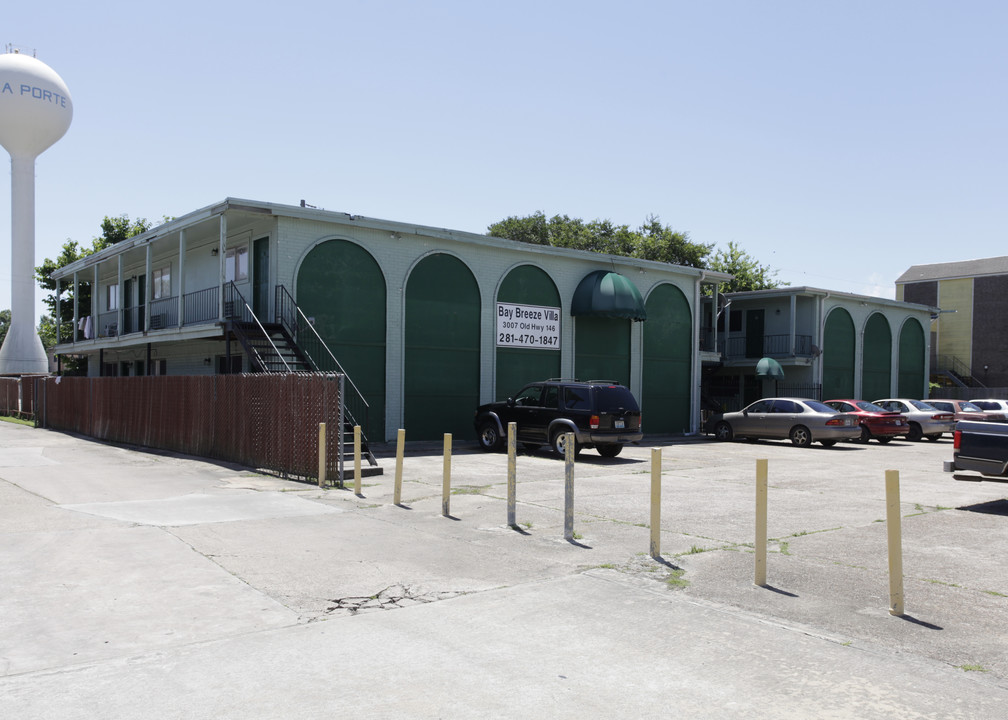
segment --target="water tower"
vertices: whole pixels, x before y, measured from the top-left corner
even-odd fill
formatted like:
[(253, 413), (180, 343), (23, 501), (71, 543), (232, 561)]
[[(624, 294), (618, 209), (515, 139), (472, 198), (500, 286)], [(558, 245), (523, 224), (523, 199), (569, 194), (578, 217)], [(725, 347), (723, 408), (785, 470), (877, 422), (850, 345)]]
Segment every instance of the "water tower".
[(73, 113), (72, 102), (66, 85), (56, 72), (35, 58), (16, 51), (0, 55), (0, 143), (11, 156), (11, 324), (0, 352), (0, 375), (48, 373), (48, 363), (41, 341), (35, 329), (34, 314), (35, 282), (34, 278), (35, 212), (34, 166), (36, 157), (62, 137), (69, 127)]

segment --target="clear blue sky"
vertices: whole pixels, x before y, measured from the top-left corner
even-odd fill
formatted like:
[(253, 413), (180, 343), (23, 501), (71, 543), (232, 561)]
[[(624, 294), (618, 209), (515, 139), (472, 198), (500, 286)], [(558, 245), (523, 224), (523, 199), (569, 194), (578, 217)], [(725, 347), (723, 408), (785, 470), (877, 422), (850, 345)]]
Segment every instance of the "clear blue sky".
[[(909, 265), (1007, 255), (1008, 201), (1008, 3), (998, 1), (670, 2), (483, 2), (194, 2), (150, 3), (103, 1), (5, 4), (0, 42), (32, 50), (63, 77), (74, 101), (74, 121), (65, 137), (39, 157), (36, 168), (36, 260), (55, 256), (67, 237), (89, 243), (105, 214), (156, 219), (188, 212), (230, 196), (297, 205), (301, 199), (326, 209), (476, 232), (506, 216), (542, 212), (639, 225), (650, 213), (698, 242), (739, 245), (790, 283), (892, 298), (895, 280)], [(10, 177), (8, 164), (0, 181), (0, 307), (10, 307)]]

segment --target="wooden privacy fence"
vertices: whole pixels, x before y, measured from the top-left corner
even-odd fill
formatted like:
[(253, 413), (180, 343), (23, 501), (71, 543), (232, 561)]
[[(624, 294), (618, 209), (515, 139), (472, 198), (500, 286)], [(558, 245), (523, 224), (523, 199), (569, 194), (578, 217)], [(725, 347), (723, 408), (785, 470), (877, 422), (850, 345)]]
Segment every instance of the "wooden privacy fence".
[(248, 375), (180, 376), (156, 376), (111, 378), (48, 377), (35, 379), (37, 399), (36, 425), (42, 427), (73, 432), (110, 442), (143, 446), (226, 461), (276, 472), (286, 477), (318, 478), (319, 423), (326, 423), (327, 477), (343, 479), (340, 393), (344, 376), (333, 374)]
[(0, 415), (30, 418), (34, 415), (34, 376), (27, 376), (15, 378), (0, 378)]

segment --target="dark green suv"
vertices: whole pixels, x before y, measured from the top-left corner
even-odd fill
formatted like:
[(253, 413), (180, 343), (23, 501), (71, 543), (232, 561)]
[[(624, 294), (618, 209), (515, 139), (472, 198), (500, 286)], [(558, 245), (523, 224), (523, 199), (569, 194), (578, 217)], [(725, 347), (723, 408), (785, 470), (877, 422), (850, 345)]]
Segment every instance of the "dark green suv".
[(558, 455), (565, 455), (564, 437), (567, 432), (574, 432), (576, 454), (582, 449), (595, 447), (603, 457), (616, 457), (625, 443), (638, 442), (642, 439), (640, 408), (630, 390), (624, 386), (612, 381), (582, 381), (555, 378), (526, 385), (514, 396), (504, 401), (482, 405), (476, 410), (474, 423), (481, 447), (489, 452), (503, 447), (509, 422), (517, 423), (517, 439), (526, 450), (533, 451), (548, 443)]

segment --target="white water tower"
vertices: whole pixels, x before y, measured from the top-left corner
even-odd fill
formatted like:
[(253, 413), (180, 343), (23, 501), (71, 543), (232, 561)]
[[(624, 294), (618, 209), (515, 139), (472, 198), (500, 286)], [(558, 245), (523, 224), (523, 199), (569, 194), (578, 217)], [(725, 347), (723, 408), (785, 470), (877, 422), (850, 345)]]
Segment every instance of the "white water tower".
[(19, 52), (0, 54), (0, 143), (11, 156), (11, 324), (0, 352), (0, 375), (47, 373), (48, 365), (44, 349), (35, 328), (34, 313), (35, 198), (34, 169), (36, 157), (62, 137), (71, 123), (73, 109), (67, 86), (55, 71), (35, 58)]

